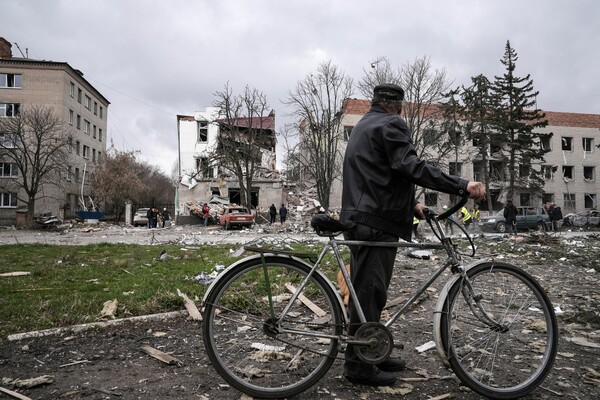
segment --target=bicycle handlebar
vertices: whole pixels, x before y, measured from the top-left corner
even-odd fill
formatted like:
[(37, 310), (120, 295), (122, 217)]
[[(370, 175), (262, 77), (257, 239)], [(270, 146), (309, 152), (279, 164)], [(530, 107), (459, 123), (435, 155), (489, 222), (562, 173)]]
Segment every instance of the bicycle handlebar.
[[(442, 220), (447, 218), (462, 208), (467, 202), (469, 198), (468, 196), (464, 196), (455, 204), (441, 214), (438, 215), (438, 220)], [(428, 209), (424, 209), (424, 213), (427, 219), (428, 219), (436, 214), (434, 213), (433, 213)]]

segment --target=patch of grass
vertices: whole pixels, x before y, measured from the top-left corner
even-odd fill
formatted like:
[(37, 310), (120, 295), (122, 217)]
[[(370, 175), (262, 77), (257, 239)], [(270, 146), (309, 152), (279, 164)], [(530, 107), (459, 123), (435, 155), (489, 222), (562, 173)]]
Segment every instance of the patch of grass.
[[(0, 246), (1, 259), (0, 272), (28, 271), (31, 275), (0, 278), (0, 336), (9, 334), (97, 321), (105, 301), (118, 299), (117, 318), (183, 309), (183, 301), (177, 294), (178, 288), (192, 298), (201, 298), (207, 287), (188, 279), (203, 272), (211, 273), (216, 265), (228, 265), (236, 260), (230, 256), (231, 246), (209, 246), (184, 250), (180, 245), (150, 246), (115, 244), (98, 244), (82, 246), (61, 246), (37, 244)], [(168, 251), (168, 261), (162, 262), (157, 259), (162, 249)]]

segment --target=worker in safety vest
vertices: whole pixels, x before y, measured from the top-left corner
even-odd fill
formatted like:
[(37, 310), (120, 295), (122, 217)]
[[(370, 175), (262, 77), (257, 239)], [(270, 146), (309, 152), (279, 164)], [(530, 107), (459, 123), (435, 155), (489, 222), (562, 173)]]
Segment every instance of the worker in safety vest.
[(418, 237), (418, 228), (420, 220), (415, 217), (413, 217), (413, 228), (412, 226), (413, 239), (419, 238)]
[(469, 230), (469, 227), (470, 225), (473, 221), (471, 214), (469, 212), (466, 207), (463, 206), (460, 211), (462, 221), (464, 226), (466, 230)]
[(477, 228), (479, 224), (480, 218), (480, 212), (479, 207), (476, 203), (473, 207), (472, 211), (471, 209), (471, 214), (473, 221), (474, 227)]

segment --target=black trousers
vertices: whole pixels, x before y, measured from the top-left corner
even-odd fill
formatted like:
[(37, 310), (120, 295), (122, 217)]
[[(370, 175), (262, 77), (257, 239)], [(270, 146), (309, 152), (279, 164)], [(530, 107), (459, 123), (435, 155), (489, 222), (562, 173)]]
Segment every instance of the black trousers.
[[(397, 249), (396, 247), (354, 246), (350, 246), (351, 254), (351, 280), (367, 322), (378, 322), (387, 300), (387, 290), (391, 280)], [(350, 240), (393, 242), (398, 242), (399, 237), (363, 225), (357, 224), (354, 229), (345, 233), (345, 238)], [(345, 362), (344, 369), (346, 374), (359, 378), (368, 377), (374, 373), (374, 365), (363, 363), (357, 356), (353, 346), (348, 345), (345, 354)], [(360, 321), (351, 297), (349, 305), (350, 326), (348, 334), (353, 335), (359, 327)], [(408, 238), (410, 239), (411, 230), (409, 226), (408, 231)]]

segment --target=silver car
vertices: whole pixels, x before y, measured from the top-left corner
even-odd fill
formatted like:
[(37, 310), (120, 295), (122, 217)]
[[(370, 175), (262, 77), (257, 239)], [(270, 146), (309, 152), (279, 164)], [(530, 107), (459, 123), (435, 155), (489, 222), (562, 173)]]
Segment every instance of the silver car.
[(148, 213), (149, 208), (139, 208), (135, 213), (133, 217), (133, 225), (134, 227), (141, 226), (147, 226), (148, 224), (147, 211)]

